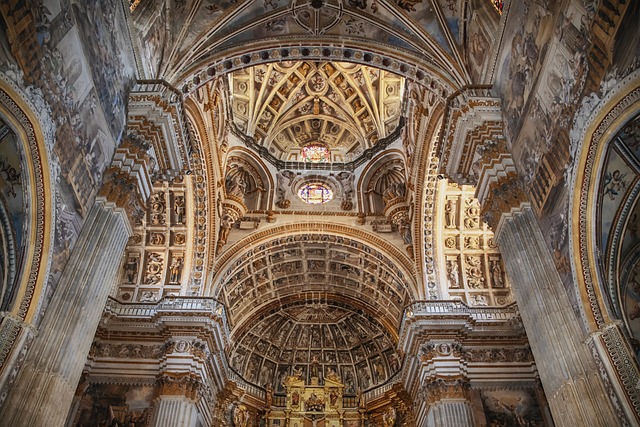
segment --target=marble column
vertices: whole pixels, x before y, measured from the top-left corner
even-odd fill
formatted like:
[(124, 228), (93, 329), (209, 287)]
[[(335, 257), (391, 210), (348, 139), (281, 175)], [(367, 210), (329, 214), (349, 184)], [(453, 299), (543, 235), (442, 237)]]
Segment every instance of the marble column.
[(586, 342), (587, 337), (581, 326), (581, 321), (574, 310), (558, 273), (535, 216), (528, 204), (524, 203), (504, 214), (496, 231), (496, 236), (512, 286), (553, 417), (556, 426), (588, 425), (594, 427), (620, 425), (621, 421), (614, 409), (605, 384), (598, 370), (595, 359)]
[(86, 217), (83, 227), (45, 313), (38, 333), (4, 405), (0, 410), (0, 425), (17, 427), (62, 426), (66, 417), (110, 289), (115, 280), (123, 250), (131, 233), (131, 229), (125, 209), (104, 198), (98, 198)]

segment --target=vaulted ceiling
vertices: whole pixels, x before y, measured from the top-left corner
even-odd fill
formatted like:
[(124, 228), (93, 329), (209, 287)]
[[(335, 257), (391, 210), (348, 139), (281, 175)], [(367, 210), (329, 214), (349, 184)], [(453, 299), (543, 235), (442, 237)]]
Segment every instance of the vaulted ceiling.
[(277, 63), (260, 65), (234, 72), (230, 76), (233, 118), (238, 129), (269, 150), (276, 158), (287, 161), (299, 161), (300, 149), (307, 144), (319, 142), (329, 146), (333, 161), (340, 162), (349, 161), (392, 133), (397, 127), (400, 120), (404, 78), (384, 70), (343, 62), (286, 61)]

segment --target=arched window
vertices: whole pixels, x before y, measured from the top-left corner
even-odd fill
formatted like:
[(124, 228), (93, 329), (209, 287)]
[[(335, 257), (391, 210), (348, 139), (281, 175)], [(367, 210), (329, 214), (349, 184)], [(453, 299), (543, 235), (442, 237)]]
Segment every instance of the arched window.
[(333, 199), (333, 191), (329, 187), (322, 183), (309, 183), (302, 186), (298, 191), (298, 195), (303, 202), (310, 204), (323, 204), (328, 202)]

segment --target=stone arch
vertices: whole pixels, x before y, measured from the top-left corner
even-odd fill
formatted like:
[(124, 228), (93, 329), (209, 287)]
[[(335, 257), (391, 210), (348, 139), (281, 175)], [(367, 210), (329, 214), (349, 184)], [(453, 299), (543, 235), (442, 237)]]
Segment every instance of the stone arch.
[(609, 279), (604, 272), (599, 238), (596, 234), (598, 222), (602, 217), (601, 208), (598, 204), (600, 189), (607, 172), (604, 168), (615, 137), (640, 111), (640, 70), (636, 70), (613, 86), (600, 97), (596, 94), (586, 98), (577, 114), (571, 134), (571, 139), (575, 152), (574, 163), (568, 172), (571, 176), (572, 196), (569, 206), (572, 268), (584, 320), (589, 330), (596, 330), (611, 322), (615, 317), (615, 310), (611, 303), (611, 298), (607, 290)]
[(51, 174), (45, 137), (38, 115), (19, 90), (0, 79), (0, 115), (15, 134), (21, 153), (21, 166), (25, 175), (24, 179), (27, 211), (25, 221), (27, 225), (24, 230), (25, 244), (24, 262), (16, 277), (17, 285), (12, 304), (3, 308), (20, 320), (29, 323), (36, 321), (38, 316), (37, 312), (47, 279), (49, 253), (52, 246), (54, 193), (51, 186)]
[[(2, 76), (0, 80), (0, 117), (16, 136), (17, 148), (21, 157), (21, 179), (24, 184), (23, 193), (26, 210), (24, 217), (25, 226), (22, 233), (22, 260), (16, 267), (13, 277), (13, 284), (1, 291), (8, 293), (2, 304), (3, 314), (0, 318), (0, 333), (4, 338), (0, 350), (0, 373), (2, 378), (10, 380), (10, 370), (15, 369), (20, 356), (15, 352), (33, 340), (33, 328), (38, 325), (47, 293), (48, 275), (52, 253), (55, 218), (55, 192), (52, 186), (52, 174), (47, 145), (51, 137), (50, 133), (46, 136), (42, 129), (46, 127), (41, 121), (46, 114), (39, 115), (24, 93)], [(20, 251), (20, 247), (15, 247), (16, 251)]]

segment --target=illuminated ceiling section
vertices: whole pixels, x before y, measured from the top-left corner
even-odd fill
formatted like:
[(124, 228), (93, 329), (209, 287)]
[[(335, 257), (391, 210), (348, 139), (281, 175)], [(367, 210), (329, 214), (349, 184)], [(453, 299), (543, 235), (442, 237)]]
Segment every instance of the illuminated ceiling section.
[(400, 121), (404, 78), (390, 72), (361, 65), (338, 62), (286, 61), (278, 63), (259, 65), (234, 72), (230, 76), (230, 82), (234, 123), (238, 130), (251, 138), (279, 160), (290, 161), (303, 161), (302, 148), (311, 144), (323, 144), (330, 150), (330, 162), (349, 162), (395, 131)]

